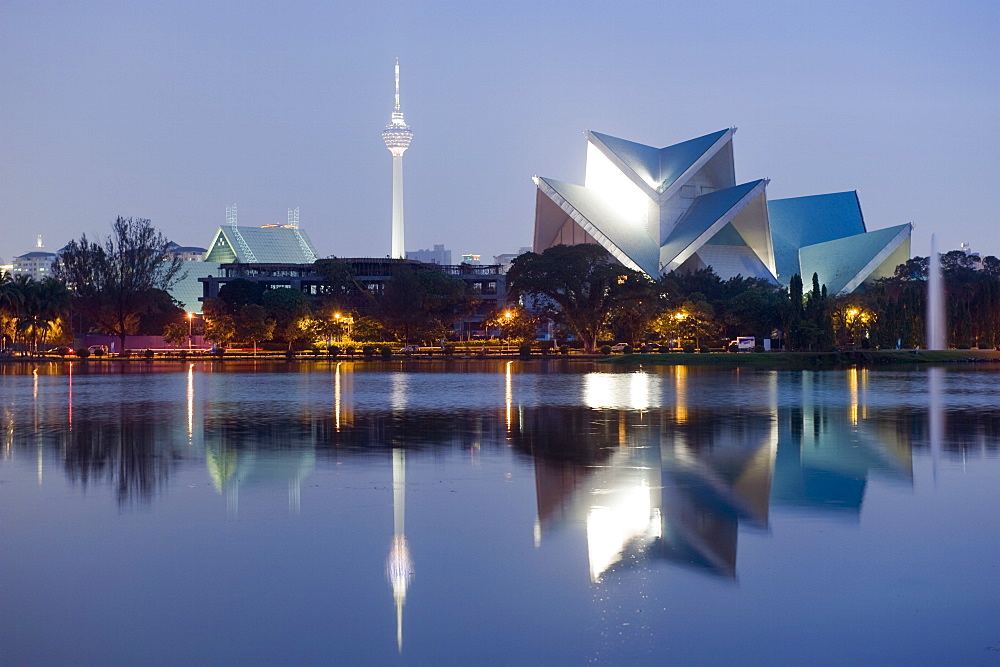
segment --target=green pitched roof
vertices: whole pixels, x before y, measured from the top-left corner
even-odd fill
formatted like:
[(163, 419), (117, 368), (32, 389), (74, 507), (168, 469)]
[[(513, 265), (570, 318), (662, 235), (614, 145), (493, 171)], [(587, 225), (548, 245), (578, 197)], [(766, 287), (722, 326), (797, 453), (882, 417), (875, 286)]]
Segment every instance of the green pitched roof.
[(314, 247), (303, 229), (290, 227), (261, 227), (239, 226), (235, 228), (227, 225), (219, 228), (206, 255), (206, 261), (225, 263), (313, 263), (318, 257)]

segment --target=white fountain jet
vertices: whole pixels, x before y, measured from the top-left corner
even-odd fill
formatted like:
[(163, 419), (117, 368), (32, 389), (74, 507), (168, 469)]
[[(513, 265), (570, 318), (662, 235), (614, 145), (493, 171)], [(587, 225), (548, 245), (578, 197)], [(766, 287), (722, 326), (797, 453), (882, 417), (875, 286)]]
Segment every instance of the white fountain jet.
[(926, 318), (926, 348), (930, 350), (942, 350), (946, 349), (944, 294), (942, 274), (939, 256), (936, 249), (936, 239), (932, 233), (930, 255), (928, 259), (928, 284)]

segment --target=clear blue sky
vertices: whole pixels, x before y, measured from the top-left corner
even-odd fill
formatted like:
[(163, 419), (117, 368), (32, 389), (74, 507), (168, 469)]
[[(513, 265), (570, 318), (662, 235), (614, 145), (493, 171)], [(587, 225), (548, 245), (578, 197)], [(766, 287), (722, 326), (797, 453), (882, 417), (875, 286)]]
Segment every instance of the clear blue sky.
[(927, 254), (932, 231), (946, 249), (968, 240), (981, 253), (1000, 255), (996, 194), (1000, 173), (1000, 2), (904, 2), (601, 2), (70, 2), (6, 0), (0, 4), (0, 258), (27, 252), (40, 232), (51, 250), (82, 233), (104, 235), (117, 214), (146, 217), (181, 245), (206, 245), (233, 201), (248, 226), (285, 221), (287, 207), (301, 207), (301, 222), (322, 255), (384, 256), (390, 241), (391, 158), (379, 136), (391, 112), (393, 58), (401, 58), (403, 110), (416, 135), (404, 161), (408, 250), (443, 243), (456, 253), (498, 254), (532, 243), (535, 174), (583, 183), (586, 128), (660, 147), (734, 125), (738, 179), (770, 178), (769, 199), (858, 189), (869, 230), (913, 221), (915, 254)]

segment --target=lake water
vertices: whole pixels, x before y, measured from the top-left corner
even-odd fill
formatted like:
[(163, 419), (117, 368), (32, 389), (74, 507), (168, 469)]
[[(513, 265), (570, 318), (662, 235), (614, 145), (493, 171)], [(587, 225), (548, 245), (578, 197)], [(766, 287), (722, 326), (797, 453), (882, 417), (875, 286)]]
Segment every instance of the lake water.
[(912, 370), (760, 371), (665, 367), (630, 369), (557, 361), (451, 362), (87, 364), (0, 365), (0, 664), (623, 664), (1000, 664), (1000, 371), (982, 367)]

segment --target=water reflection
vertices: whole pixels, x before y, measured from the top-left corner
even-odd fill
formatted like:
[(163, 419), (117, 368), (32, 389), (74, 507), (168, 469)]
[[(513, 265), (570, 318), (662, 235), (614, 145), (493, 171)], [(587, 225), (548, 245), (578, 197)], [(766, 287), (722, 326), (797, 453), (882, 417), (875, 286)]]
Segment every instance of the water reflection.
[(403, 637), (403, 609), (406, 599), (407, 590), (413, 575), (413, 567), (405, 534), (405, 491), (406, 483), (405, 464), (405, 450), (395, 447), (392, 452), (394, 531), (386, 566), (386, 574), (391, 586), (396, 610), (396, 631), (398, 652), (402, 653)]
[(992, 375), (950, 375), (939, 369), (930, 371), (927, 387), (911, 373), (879, 373), (891, 395), (874, 390), (871, 371), (762, 373), (705, 371), (681, 367), (637, 372), (538, 373), (512, 360), (455, 374), (412, 371), (400, 366), (365, 371), (351, 362), (338, 362), (291, 374), (260, 365), (230, 373), (210, 364), (186, 364), (169, 373), (113, 372), (69, 363), (59, 372), (42, 365), (1, 372), (0, 433), (4, 460), (32, 457), (39, 485), (56, 465), (73, 485), (109, 488), (121, 506), (150, 503), (168, 486), (173, 469), (188, 462), (200, 462), (231, 518), (240, 517), (240, 495), (287, 489), (287, 515), (302, 512), (303, 488), (316, 470), (373, 459), (392, 459), (394, 534), (386, 567), (396, 606), (398, 643), (402, 647), (402, 612), (412, 571), (404, 526), (407, 457), (463, 450), (475, 455), (461, 459), (476, 465), (479, 451), (511, 449), (534, 470), (535, 544), (543, 550), (552, 534), (577, 531), (585, 538), (589, 580), (599, 584), (619, 570), (659, 560), (732, 580), (737, 576), (739, 531), (769, 531), (771, 513), (777, 509), (857, 520), (872, 476), (906, 486), (913, 484), (913, 450), (929, 449), (934, 457), (996, 451), (1000, 433), (1000, 406), (969, 404), (953, 387), (992, 382)]

